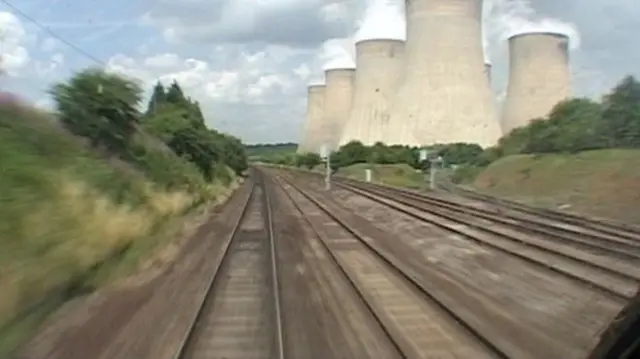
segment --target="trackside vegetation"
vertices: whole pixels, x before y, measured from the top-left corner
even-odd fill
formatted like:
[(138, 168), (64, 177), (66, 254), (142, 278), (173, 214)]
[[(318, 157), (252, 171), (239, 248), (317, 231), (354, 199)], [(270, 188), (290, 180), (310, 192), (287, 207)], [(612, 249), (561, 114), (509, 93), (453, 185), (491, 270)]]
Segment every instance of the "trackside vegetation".
[(7, 357), (38, 325), (55, 308), (78, 293), (90, 291), (136, 268), (170, 239), (169, 233), (192, 209), (223, 200), (236, 185), (248, 166), (243, 144), (238, 139), (207, 127), (199, 104), (185, 95), (177, 81), (165, 86), (158, 82), (148, 104), (142, 103), (144, 90), (134, 81), (126, 77), (96, 69), (87, 69), (52, 87), (51, 94), (55, 104), (54, 113), (36, 109), (9, 94), (2, 94), (0, 104), (0, 286), (0, 357)]

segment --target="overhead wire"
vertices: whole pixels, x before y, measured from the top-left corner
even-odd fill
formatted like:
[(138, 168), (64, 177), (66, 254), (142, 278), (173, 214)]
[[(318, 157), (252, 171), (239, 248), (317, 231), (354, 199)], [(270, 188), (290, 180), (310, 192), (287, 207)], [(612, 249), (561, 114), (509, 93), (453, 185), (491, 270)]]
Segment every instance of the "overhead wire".
[[(14, 13), (18, 16), (26, 20), (45, 32), (53, 38), (59, 41), (81, 55), (89, 59), (104, 68), (102, 70), (106, 70), (110, 67), (106, 62), (88, 52), (81, 47), (63, 37), (43, 24), (38, 20), (24, 11), (17, 7), (7, 0), (0, 0), (0, 2), (9, 8)], [(104, 87), (99, 84), (97, 89), (99, 94), (104, 94), (105, 90), (116, 99), (127, 102), (129, 101), (114, 91)]]
[(40, 29), (44, 31), (52, 37), (68, 46), (75, 51), (97, 63), (103, 66), (108, 66), (105, 62), (83, 49), (79, 46), (61, 36), (46, 26), (36, 19), (6, 0), (0, 0), (0, 2), (4, 4), (16, 14), (30, 22), (34, 25)]

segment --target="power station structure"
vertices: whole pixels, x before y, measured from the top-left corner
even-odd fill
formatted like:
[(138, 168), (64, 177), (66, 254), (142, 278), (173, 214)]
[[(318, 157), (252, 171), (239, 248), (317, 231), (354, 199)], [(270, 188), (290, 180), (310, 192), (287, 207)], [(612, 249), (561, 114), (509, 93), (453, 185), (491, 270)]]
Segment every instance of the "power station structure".
[(317, 135), (319, 143), (327, 146), (327, 150), (334, 150), (338, 149), (339, 142), (345, 125), (348, 119), (352, 105), (352, 99), (354, 88), (354, 82), (356, 71), (354, 68), (343, 68), (339, 69), (331, 69), (325, 70), (324, 113), (321, 130)]
[(322, 144), (318, 142), (319, 138), (317, 135), (321, 133), (324, 119), (324, 107), (325, 85), (310, 85), (307, 89), (307, 101), (306, 116), (302, 141), (298, 147), (298, 153), (302, 153), (313, 152), (318, 153)]
[(495, 144), (502, 134), (497, 111), (488, 79), (485, 73), (481, 19), (483, 0), (406, 0), (407, 33), (405, 71), (402, 84), (393, 103), (389, 129), (384, 142), (391, 144), (412, 144), (411, 133), (415, 136), (420, 145), (460, 142), (476, 143), (484, 147)]
[(513, 35), (509, 39), (509, 77), (501, 115), (499, 115), (492, 88), (492, 65), (484, 58), (481, 17), (483, 0), (406, 0), (407, 41), (375, 38), (356, 42), (356, 68), (333, 69), (325, 71), (326, 84), (323, 90), (309, 88), (306, 131), (301, 151), (318, 151), (324, 143), (331, 151), (355, 139), (368, 146), (380, 142), (390, 145), (424, 146), (459, 142), (474, 143), (487, 147), (495, 144), (501, 136), (538, 118), (545, 117), (557, 103), (572, 96), (569, 62), (569, 36), (553, 32), (530, 32)]
[(385, 132), (389, 131), (390, 106), (398, 86), (404, 63), (404, 41), (392, 39), (367, 39), (356, 43), (356, 71), (352, 104), (350, 114), (342, 132), (339, 144), (341, 146), (356, 140), (367, 146), (371, 146), (378, 142), (383, 142)]
[(503, 107), (502, 122), (503, 132), (508, 133), (519, 127), (525, 126), (534, 119), (544, 117), (548, 114), (557, 103), (568, 98), (572, 95), (568, 48), (569, 40), (568, 35), (550, 32), (531, 32), (514, 35), (509, 38), (509, 77), (505, 102)]

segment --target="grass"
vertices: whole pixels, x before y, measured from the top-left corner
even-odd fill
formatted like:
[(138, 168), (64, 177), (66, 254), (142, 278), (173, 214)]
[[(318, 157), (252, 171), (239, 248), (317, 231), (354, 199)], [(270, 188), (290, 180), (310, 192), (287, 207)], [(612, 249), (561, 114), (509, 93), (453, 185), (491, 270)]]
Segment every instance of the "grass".
[(46, 115), (27, 108), (3, 105), (0, 109), (0, 283), (0, 357), (6, 357), (25, 338), (29, 336), (45, 316), (69, 298), (102, 285), (137, 268), (143, 260), (170, 240), (165, 234), (192, 209), (229, 191), (228, 187), (220, 183), (206, 184), (196, 176), (196, 170), (172, 154), (147, 148), (137, 149), (134, 166), (112, 159), (106, 159), (88, 150), (82, 142), (63, 131)]
[(418, 189), (424, 186), (425, 180), (424, 175), (406, 164), (391, 164), (387, 165), (377, 164), (372, 167), (368, 164), (358, 164), (339, 169), (336, 174), (343, 176), (360, 180), (366, 180), (365, 170), (371, 168), (372, 170), (372, 181), (378, 183), (394, 186)]
[(482, 191), (493, 195), (502, 196), (534, 205), (545, 207), (569, 206), (570, 210), (598, 217), (615, 219), (638, 224), (640, 220), (640, 150), (612, 149), (608, 150), (588, 151), (577, 154), (521, 155), (504, 158), (492, 164), (475, 178), (473, 186)]

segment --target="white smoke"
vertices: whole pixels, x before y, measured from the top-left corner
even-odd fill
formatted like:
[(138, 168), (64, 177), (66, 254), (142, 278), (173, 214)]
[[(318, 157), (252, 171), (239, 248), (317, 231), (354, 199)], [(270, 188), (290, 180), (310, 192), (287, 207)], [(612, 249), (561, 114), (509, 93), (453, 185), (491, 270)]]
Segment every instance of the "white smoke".
[(331, 39), (324, 42), (319, 57), (323, 64), (323, 70), (333, 69), (350, 68), (355, 68), (355, 52), (354, 41), (352, 37), (347, 38)]
[(365, 0), (363, 6), (360, 10), (361, 15), (356, 17), (360, 19), (355, 23), (353, 35), (343, 38), (331, 39), (324, 42), (318, 57), (322, 64), (323, 69), (351, 68), (355, 68), (355, 42), (363, 40), (376, 39), (398, 39), (403, 40), (406, 38), (405, 21), (404, 0)]
[(405, 5), (405, 0), (368, 0), (368, 4), (363, 16), (359, 22), (355, 37), (356, 41), (376, 39), (389, 39), (406, 40)]
[(485, 52), (487, 54), (488, 47), (497, 44), (503, 43), (511, 36), (524, 33), (535, 32), (548, 32), (566, 35), (569, 39), (570, 49), (575, 50), (580, 47), (580, 38), (578, 29), (575, 25), (558, 19), (546, 17), (536, 12), (532, 5), (531, 0), (485, 0), (483, 12), (483, 25)]

